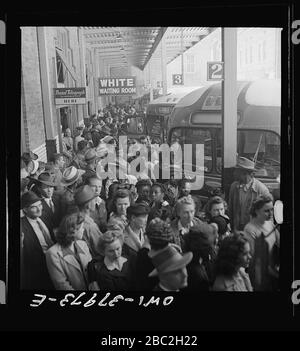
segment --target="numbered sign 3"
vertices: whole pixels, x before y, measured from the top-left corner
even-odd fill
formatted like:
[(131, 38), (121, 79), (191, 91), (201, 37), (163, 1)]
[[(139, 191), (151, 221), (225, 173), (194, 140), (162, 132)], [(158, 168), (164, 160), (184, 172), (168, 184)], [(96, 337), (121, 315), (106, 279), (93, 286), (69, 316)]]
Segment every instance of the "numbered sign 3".
[(173, 79), (173, 85), (183, 85), (183, 79), (182, 74), (174, 74), (172, 75)]
[(223, 65), (224, 67), (224, 62), (207, 62), (207, 80), (210, 81), (214, 81), (223, 80), (224, 78), (224, 72)]

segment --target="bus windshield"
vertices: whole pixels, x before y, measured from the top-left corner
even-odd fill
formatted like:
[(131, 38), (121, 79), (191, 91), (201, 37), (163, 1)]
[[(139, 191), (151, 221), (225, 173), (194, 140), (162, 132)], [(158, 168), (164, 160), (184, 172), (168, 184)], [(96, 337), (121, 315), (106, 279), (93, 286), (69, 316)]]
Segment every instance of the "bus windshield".
[[(255, 161), (257, 170), (256, 176), (260, 177), (277, 178), (280, 173), (280, 138), (275, 132), (260, 130), (237, 130), (237, 152), (238, 156), (245, 157)], [(216, 168), (218, 173), (221, 173), (222, 169), (222, 136), (221, 129), (218, 129), (216, 137), (217, 145), (216, 144), (217, 153)]]
[[(280, 137), (275, 133), (271, 131), (257, 130), (247, 130), (237, 130), (237, 152), (238, 156), (242, 156), (255, 161), (257, 170), (256, 176), (262, 178), (277, 178), (280, 173)], [(171, 144), (177, 140), (183, 149), (183, 144), (193, 144), (193, 152), (192, 161), (195, 165), (195, 144), (204, 144), (204, 162), (205, 172), (210, 173), (222, 173), (222, 132), (221, 128), (211, 127), (196, 127), (188, 128), (174, 128), (171, 132)]]
[(197, 156), (195, 151), (196, 149), (195, 145), (200, 144), (204, 145), (204, 166), (205, 172), (211, 172), (213, 167), (212, 150), (213, 146), (212, 141), (213, 139), (211, 130), (208, 128), (174, 128), (171, 133), (171, 144), (177, 140), (181, 146), (183, 151), (184, 144), (193, 144), (192, 164), (196, 164), (196, 158)]

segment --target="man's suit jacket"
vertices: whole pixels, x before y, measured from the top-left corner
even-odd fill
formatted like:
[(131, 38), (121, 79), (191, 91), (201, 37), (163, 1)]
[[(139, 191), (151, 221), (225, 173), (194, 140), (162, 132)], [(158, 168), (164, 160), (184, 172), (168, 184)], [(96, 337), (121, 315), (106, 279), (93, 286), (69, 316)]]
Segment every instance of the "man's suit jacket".
[[(42, 212), (41, 219), (46, 225), (50, 231), (52, 233), (53, 229), (58, 227), (60, 223), (61, 218), (60, 203), (59, 199), (53, 195), (52, 199), (53, 204), (54, 202), (54, 213), (52, 210), (48, 205), (45, 199), (42, 200), (42, 204), (43, 208)], [(51, 235), (53, 241), (56, 242), (54, 235), (53, 238)]]
[(28, 290), (42, 289), (49, 290), (54, 290), (54, 288), (49, 275), (46, 263), (45, 255), (38, 239), (35, 233), (26, 216), (21, 218), (21, 231), (23, 234), (22, 238), (21, 251), (21, 289)]
[[(54, 205), (54, 214), (51, 209), (46, 202), (45, 199), (42, 199), (42, 204), (43, 208), (41, 217), (40, 218), (46, 225), (50, 231), (51, 232), (52, 232), (54, 228), (58, 227), (62, 218), (61, 217), (61, 213), (60, 194), (55, 192), (54, 193), (52, 197), (52, 201)], [(40, 197), (43, 197), (39, 188), (40, 187), (34, 186), (32, 190), (33, 191)], [(55, 238), (51, 236), (52, 240), (56, 242)]]

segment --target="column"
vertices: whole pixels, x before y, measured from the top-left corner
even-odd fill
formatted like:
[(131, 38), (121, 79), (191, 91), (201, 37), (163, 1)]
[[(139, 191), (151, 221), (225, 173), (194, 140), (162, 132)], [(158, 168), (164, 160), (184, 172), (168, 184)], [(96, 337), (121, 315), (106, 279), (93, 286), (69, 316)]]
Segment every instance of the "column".
[(165, 36), (163, 36), (161, 40), (161, 65), (162, 77), (163, 91), (163, 95), (167, 95), (167, 79), (166, 64), (167, 66), (166, 60), (166, 51)]
[(236, 164), (237, 142), (237, 28), (222, 28), (222, 54), (224, 65), (224, 80), (222, 86), (222, 106), (223, 140), (223, 161), (222, 184), (223, 191), (225, 191), (226, 198), (227, 198), (230, 186), (233, 181), (233, 168)]
[(42, 90), (43, 110), (43, 114), (44, 120), (46, 141), (47, 159), (52, 159), (53, 153), (57, 152), (56, 147), (55, 133), (54, 130), (53, 119), (55, 115), (55, 111), (53, 110), (52, 99), (51, 75), (50, 70), (48, 56), (48, 51), (46, 41), (46, 27), (37, 27), (37, 34), (39, 55), (40, 69), (41, 84)]

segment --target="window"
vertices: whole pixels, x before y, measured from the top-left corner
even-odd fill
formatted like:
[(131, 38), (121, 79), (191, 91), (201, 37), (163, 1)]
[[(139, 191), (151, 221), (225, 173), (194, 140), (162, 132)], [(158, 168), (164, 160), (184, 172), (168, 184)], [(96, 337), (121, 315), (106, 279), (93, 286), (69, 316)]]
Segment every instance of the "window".
[(237, 135), (237, 149), (238, 155), (256, 161), (256, 168), (259, 170), (255, 173), (257, 177), (267, 177), (276, 178), (280, 173), (280, 139), (278, 135), (272, 132), (267, 131), (253, 130), (238, 130)]
[(260, 64), (262, 56), (261, 54), (262, 50), (262, 47), (261, 42), (258, 46), (258, 61)]
[(194, 64), (194, 55), (188, 55), (186, 56), (187, 68), (187, 73), (194, 73), (195, 69)]
[[(193, 166), (196, 166), (197, 162), (196, 157), (199, 155), (196, 155), (196, 144), (204, 144), (204, 164), (205, 172), (212, 172), (212, 138), (211, 133), (208, 129), (202, 128), (188, 128), (180, 129), (182, 128), (177, 128), (173, 130), (171, 137), (171, 144), (177, 135), (178, 139), (179, 137), (179, 142), (183, 151), (184, 144), (192, 144), (192, 162)], [(191, 170), (196, 171), (195, 167)]]
[(57, 52), (56, 54), (56, 59), (57, 75), (57, 79), (58, 83), (60, 83), (64, 84), (66, 75), (65, 68), (61, 58), (58, 54)]
[[(245, 157), (251, 160), (256, 160), (256, 167), (258, 170), (256, 173), (256, 177), (263, 177), (276, 178), (280, 173), (280, 139), (278, 135), (272, 132), (256, 130), (237, 130), (237, 152), (238, 156)], [(222, 132), (219, 128), (216, 134), (216, 166), (218, 174), (222, 172)]]
[(263, 41), (262, 52), (262, 56), (264, 62), (266, 59), (266, 41)]
[(253, 50), (252, 45), (250, 45), (249, 56), (249, 63), (252, 63), (253, 61)]

